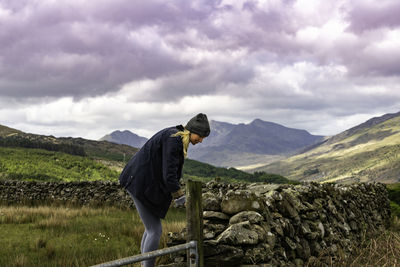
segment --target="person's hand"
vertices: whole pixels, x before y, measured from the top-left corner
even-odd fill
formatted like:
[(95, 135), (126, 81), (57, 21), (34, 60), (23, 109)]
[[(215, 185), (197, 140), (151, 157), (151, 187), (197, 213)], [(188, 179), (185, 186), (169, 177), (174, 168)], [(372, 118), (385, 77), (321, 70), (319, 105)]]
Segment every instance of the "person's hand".
[(180, 189), (177, 191), (172, 193), (172, 197), (175, 199), (177, 199), (183, 196), (184, 194), (182, 189)]
[(174, 203), (175, 207), (181, 207), (185, 206), (186, 202), (186, 196), (184, 195), (174, 200)]

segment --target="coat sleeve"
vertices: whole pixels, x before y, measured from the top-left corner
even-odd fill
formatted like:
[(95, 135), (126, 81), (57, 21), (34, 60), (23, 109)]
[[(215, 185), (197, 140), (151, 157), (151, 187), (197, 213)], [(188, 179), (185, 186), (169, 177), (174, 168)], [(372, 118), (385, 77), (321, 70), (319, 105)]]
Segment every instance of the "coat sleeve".
[(162, 171), (164, 184), (169, 192), (173, 192), (178, 191), (180, 187), (179, 183), (180, 175), (178, 171), (180, 168), (180, 159), (183, 149), (182, 144), (179, 137), (168, 137), (163, 143), (163, 148), (162, 163), (163, 169)]

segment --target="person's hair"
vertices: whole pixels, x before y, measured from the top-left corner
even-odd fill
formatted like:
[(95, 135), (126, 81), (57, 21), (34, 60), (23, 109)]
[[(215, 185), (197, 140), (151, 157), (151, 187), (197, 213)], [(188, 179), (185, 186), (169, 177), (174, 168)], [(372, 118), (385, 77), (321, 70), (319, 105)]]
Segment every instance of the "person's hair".
[(180, 131), (170, 136), (174, 137), (179, 136), (182, 138), (183, 146), (183, 150), (184, 155), (185, 159), (187, 156), (187, 152), (190, 140), (190, 131), (186, 129), (182, 130), (184, 131)]

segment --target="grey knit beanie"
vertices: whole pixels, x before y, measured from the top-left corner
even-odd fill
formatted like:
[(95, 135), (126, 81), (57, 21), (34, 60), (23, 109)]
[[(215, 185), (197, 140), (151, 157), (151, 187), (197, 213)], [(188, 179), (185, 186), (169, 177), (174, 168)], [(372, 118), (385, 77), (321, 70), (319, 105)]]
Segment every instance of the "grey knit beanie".
[(193, 133), (195, 133), (202, 137), (207, 137), (210, 133), (210, 128), (208, 120), (206, 115), (202, 113), (200, 113), (194, 117), (189, 121), (185, 127), (188, 130)]

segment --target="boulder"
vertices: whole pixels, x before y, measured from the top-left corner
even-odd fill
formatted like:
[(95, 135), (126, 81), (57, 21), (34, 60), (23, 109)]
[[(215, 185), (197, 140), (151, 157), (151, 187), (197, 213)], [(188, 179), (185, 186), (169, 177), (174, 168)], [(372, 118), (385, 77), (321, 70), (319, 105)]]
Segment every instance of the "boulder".
[(207, 192), (203, 194), (202, 197), (203, 210), (214, 211), (221, 211), (221, 198), (216, 194), (214, 194), (210, 192)]
[(213, 220), (218, 220), (227, 221), (231, 218), (229, 216), (221, 212), (211, 211), (203, 211), (203, 217), (204, 219)]
[(243, 250), (240, 248), (223, 244), (219, 244), (215, 242), (211, 241), (204, 241), (204, 260), (206, 264), (205, 266), (210, 267), (225, 267), (238, 266), (242, 262), (244, 254)]
[(256, 246), (246, 249), (243, 260), (245, 262), (251, 262), (255, 263), (260, 262), (266, 262), (270, 260), (273, 256), (273, 252), (268, 244), (260, 244)]
[(253, 211), (243, 211), (239, 213), (230, 218), (229, 223), (230, 225), (246, 221), (248, 221), (253, 224), (257, 224), (264, 220), (263, 216), (257, 212)]
[(204, 232), (204, 239), (212, 239), (221, 233), (227, 228), (227, 224), (223, 224), (207, 221), (209, 220), (205, 220), (204, 223), (203, 234)]
[(257, 183), (255, 184), (251, 184), (248, 188), (249, 191), (253, 193), (257, 196), (259, 197), (275, 190), (281, 186), (277, 184), (261, 184)]
[(267, 232), (266, 236), (266, 240), (270, 247), (270, 248), (274, 248), (276, 242), (276, 238), (275, 234), (274, 234), (271, 232)]
[(259, 241), (266, 239), (266, 234), (263, 228), (258, 225), (254, 225), (247, 221), (245, 222), (238, 223), (230, 226), (223, 232), (218, 236), (217, 241), (219, 243), (223, 243), (233, 245), (254, 245), (259, 243)]
[(255, 194), (245, 190), (240, 190), (236, 191), (232, 191), (228, 192), (226, 196), (222, 199), (221, 208), (223, 213), (230, 214), (234, 214), (238, 213), (242, 211), (262, 211), (264, 208), (264, 204), (261, 199), (256, 196)]

